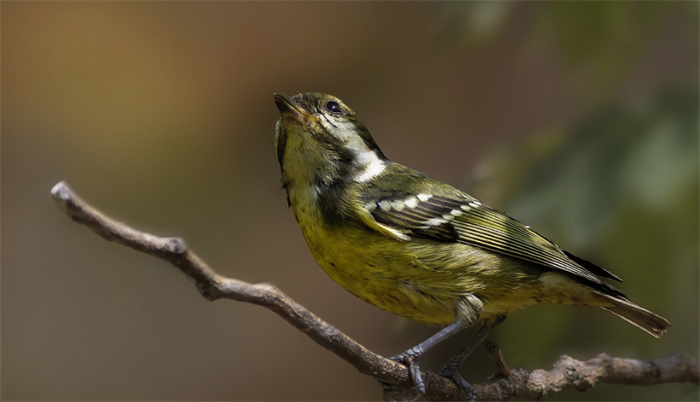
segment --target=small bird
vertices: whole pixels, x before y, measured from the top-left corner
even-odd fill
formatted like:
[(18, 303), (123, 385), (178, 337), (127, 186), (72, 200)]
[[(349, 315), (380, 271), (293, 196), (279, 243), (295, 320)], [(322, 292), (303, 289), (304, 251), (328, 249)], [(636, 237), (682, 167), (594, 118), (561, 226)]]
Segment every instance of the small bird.
[(281, 115), (276, 124), (275, 143), (283, 188), (309, 248), (316, 261), (333, 280), (360, 299), (387, 311), (426, 324), (444, 327), (430, 338), (391, 358), (408, 365), (418, 391), (424, 393), (425, 387), (416, 360), (437, 343), (465, 328), (479, 322), (484, 323), (472, 341), (442, 369), (441, 374), (455, 380), (470, 398), (475, 397), (474, 389), (456, 373), (464, 358), (510, 313), (538, 302), (595, 306), (608, 310), (653, 336), (660, 337), (670, 325), (666, 319), (633, 303), (621, 292), (601, 279), (622, 280), (605, 269), (569, 253), (520, 222), (455, 188), (388, 159), (352, 110), (336, 97), (321, 93), (302, 93), (291, 97), (274, 93), (274, 99)]

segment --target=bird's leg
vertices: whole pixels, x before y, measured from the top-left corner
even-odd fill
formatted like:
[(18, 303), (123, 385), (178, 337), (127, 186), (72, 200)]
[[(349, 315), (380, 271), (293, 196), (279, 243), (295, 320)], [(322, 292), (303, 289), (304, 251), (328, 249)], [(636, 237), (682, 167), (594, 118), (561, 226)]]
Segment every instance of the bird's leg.
[(496, 320), (488, 323), (484, 323), (477, 333), (461, 351), (449, 361), (440, 371), (441, 376), (451, 379), (464, 391), (468, 401), (476, 400), (476, 391), (473, 386), (466, 381), (457, 371), (467, 357), (484, 341), (490, 332), (504, 321), (505, 316), (499, 316)]
[(463, 320), (458, 320), (442, 329), (424, 341), (415, 346), (410, 348), (399, 354), (389, 357), (390, 359), (403, 364), (407, 366), (415, 388), (421, 394), (425, 393), (425, 385), (421, 373), (420, 367), (416, 360), (420, 358), (423, 354), (440, 342), (468, 326)]

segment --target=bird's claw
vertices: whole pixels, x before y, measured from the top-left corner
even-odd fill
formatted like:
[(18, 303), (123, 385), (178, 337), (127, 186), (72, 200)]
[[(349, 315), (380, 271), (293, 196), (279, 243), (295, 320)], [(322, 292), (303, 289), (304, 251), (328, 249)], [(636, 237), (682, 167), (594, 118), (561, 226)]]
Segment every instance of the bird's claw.
[(411, 349), (388, 358), (392, 360), (407, 366), (411, 378), (413, 382), (413, 392), (420, 394), (425, 394), (426, 390), (424, 381), (422, 377), (421, 370), (419, 364), (415, 361), (419, 355), (418, 353), (412, 353)]
[(448, 362), (441, 370), (439, 374), (443, 377), (447, 378), (451, 380), (464, 392), (466, 401), (473, 402), (476, 400), (477, 394), (476, 389), (460, 375), (455, 366), (454, 359)]

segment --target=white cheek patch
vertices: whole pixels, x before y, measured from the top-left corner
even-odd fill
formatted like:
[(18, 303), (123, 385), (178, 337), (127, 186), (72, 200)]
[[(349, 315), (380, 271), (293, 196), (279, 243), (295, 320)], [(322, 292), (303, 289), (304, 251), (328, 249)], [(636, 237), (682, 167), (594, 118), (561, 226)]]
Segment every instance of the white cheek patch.
[(362, 141), (354, 130), (356, 129), (355, 125), (346, 121), (340, 121), (334, 118), (332, 122), (327, 115), (322, 115), (319, 120), (325, 129), (334, 136), (349, 145), (352, 146), (354, 142)]
[(357, 169), (357, 173), (354, 181), (362, 183), (368, 181), (381, 174), (386, 169), (386, 162), (380, 159), (375, 151), (369, 149), (361, 137), (357, 134), (355, 125), (350, 122), (333, 120), (333, 122), (329, 121), (327, 117), (323, 115), (324, 119), (319, 119), (321, 123), (328, 132), (345, 143), (345, 147), (354, 153), (355, 158), (354, 162)]
[(345, 121), (335, 121), (333, 125), (329, 122), (324, 121), (324, 125), (327, 130), (334, 135), (345, 142), (350, 143), (354, 141), (359, 138), (354, 130), (356, 129), (355, 125), (349, 122)]

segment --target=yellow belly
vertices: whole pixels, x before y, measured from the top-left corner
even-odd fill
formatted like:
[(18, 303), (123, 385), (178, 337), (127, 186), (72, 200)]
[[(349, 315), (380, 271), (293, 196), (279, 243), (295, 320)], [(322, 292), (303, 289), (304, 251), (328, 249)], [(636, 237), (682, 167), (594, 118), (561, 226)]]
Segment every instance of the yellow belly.
[[(416, 238), (406, 242), (401, 242), (372, 231), (359, 228), (339, 231), (328, 231), (302, 226), (305, 238), (316, 261), (333, 280), (360, 299), (392, 313), (427, 324), (444, 325), (454, 322), (458, 313), (471, 320), (476, 318), (487, 319), (516, 310), (536, 302), (537, 292), (533, 292), (539, 272), (516, 269), (512, 261), (467, 245), (455, 243), (444, 243)], [(469, 297), (477, 303), (463, 303)]]
[(295, 211), (306, 241), (316, 261), (333, 280), (360, 299), (392, 313), (427, 324), (446, 325), (454, 322), (458, 316), (469, 323), (479, 319), (491, 319), (539, 302), (594, 305), (603, 305), (608, 303), (587, 286), (560, 273), (544, 270), (540, 267), (465, 244), (413, 238), (409, 241), (398, 241), (359, 224), (345, 224), (334, 229), (320, 223), (319, 217), (299, 217), (310, 212), (303, 204), (297, 204)]

